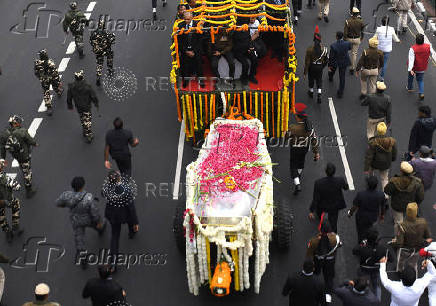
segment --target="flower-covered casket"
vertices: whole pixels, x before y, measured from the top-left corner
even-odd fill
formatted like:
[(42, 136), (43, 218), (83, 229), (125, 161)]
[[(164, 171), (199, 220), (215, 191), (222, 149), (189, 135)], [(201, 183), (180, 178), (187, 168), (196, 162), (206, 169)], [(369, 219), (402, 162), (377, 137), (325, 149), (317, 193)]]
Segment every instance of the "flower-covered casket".
[[(243, 120), (233, 120), (218, 118), (211, 126), (210, 131), (196, 161), (187, 166), (186, 186), (187, 190), (184, 222), (186, 241), (186, 253), (187, 273), (190, 293), (197, 295), (202, 284), (211, 283), (211, 268), (221, 261), (227, 261), (233, 270), (232, 282), (236, 291), (248, 289), (253, 282), (254, 292), (259, 293), (261, 278), (269, 261), (269, 244), (273, 227), (273, 192), (272, 165), (265, 141), (263, 124), (259, 119)], [(249, 279), (249, 258), (255, 255), (254, 280)]]

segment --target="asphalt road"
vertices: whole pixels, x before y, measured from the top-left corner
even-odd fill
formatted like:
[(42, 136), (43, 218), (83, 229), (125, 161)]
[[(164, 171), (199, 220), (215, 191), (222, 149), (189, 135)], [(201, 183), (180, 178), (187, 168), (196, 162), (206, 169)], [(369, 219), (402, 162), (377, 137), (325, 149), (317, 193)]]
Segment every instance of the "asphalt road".
[[(71, 58), (63, 75), (65, 85), (73, 79), (73, 72), (83, 68), (89, 81), (94, 84), (95, 60), (88, 45), (89, 33), (85, 35), (85, 59), (79, 60), (77, 54), (65, 55), (71, 36), (63, 44), (64, 36), (56, 15), (66, 10), (67, 1), (46, 0), (46, 11), (40, 11), (40, 25), (37, 38), (31, 26), (33, 15), (29, 13), (27, 31), (22, 31), (23, 11), (31, 2), (27, 0), (0, 1), (0, 30), (2, 41), (0, 51), (0, 65), (4, 73), (0, 78), (0, 121), (6, 126), (9, 115), (15, 113), (24, 115), (26, 127), (36, 118), (44, 118), (35, 136), (40, 145), (33, 153), (34, 180), (39, 192), (32, 200), (26, 200), (22, 192), (22, 222), (26, 233), (11, 245), (7, 244), (2, 234), (0, 251), (12, 258), (22, 258), (22, 267), (3, 266), (6, 273), (6, 285), (3, 303), (15, 306), (32, 299), (34, 284), (47, 281), (51, 288), (51, 299), (67, 306), (91, 304), (81, 299), (81, 291), (87, 279), (96, 275), (96, 270), (91, 267), (86, 272), (73, 265), (74, 247), (72, 232), (67, 211), (55, 207), (54, 201), (61, 192), (68, 189), (72, 176), (81, 175), (87, 179), (87, 190), (98, 196), (101, 184), (106, 172), (103, 163), (104, 134), (112, 125), (113, 118), (117, 116), (124, 118), (126, 128), (131, 129), (141, 142), (133, 151), (134, 175), (139, 191), (136, 204), (140, 221), (140, 232), (134, 240), (127, 240), (127, 230), (123, 228), (121, 250), (126, 253), (160, 255), (161, 262), (121, 269), (115, 277), (127, 291), (128, 301), (133, 305), (220, 305), (224, 302), (229, 305), (286, 305), (287, 301), (280, 293), (287, 274), (299, 270), (303, 261), (307, 240), (316, 233), (315, 225), (306, 220), (312, 194), (314, 180), (322, 176), (325, 165), (330, 161), (337, 165), (339, 175), (345, 174), (338, 146), (325, 144), (321, 148), (321, 160), (315, 164), (308, 156), (303, 182), (303, 192), (297, 197), (290, 195), (289, 152), (284, 148), (271, 148), (272, 160), (280, 164), (275, 169), (275, 176), (282, 180), (282, 184), (276, 186), (281, 194), (291, 197), (295, 220), (295, 232), (289, 253), (280, 253), (272, 246), (271, 260), (262, 281), (260, 295), (255, 295), (252, 290), (220, 299), (212, 297), (205, 288), (197, 298), (188, 293), (184, 258), (176, 249), (171, 229), (176, 201), (172, 200), (172, 186), (176, 169), (177, 153), (180, 125), (176, 118), (175, 98), (165, 80), (154, 89), (150, 80), (168, 77), (170, 66), (169, 48), (171, 30), (176, 4), (174, 0), (164, 9), (159, 8), (160, 29), (145, 28), (126, 34), (124, 25), (119, 27), (115, 49), (115, 66), (131, 71), (137, 79), (137, 89), (133, 96), (121, 102), (110, 100), (102, 89), (97, 89), (102, 117), (94, 116), (95, 139), (91, 146), (82, 141), (78, 114), (66, 110), (66, 96), (55, 100), (54, 116), (50, 118), (38, 111), (42, 98), (41, 88), (33, 73), (33, 59), (41, 48), (47, 48), (50, 56), (59, 64), (64, 57)], [(332, 83), (325, 82), (326, 91), (320, 106), (306, 96), (307, 83), (301, 78), (297, 85), (297, 101), (307, 103), (312, 121), (321, 136), (336, 136), (327, 97), (332, 97), (345, 145), (345, 150), (356, 190), (364, 189), (363, 158), (366, 147), (366, 109), (360, 106), (359, 96), (360, 82), (354, 77), (348, 75), (344, 98), (340, 100), (335, 98), (337, 79)], [(409, 133), (420, 104), (415, 94), (408, 94), (403, 87), (407, 79), (406, 62), (408, 49), (414, 40), (415, 27), (411, 26), (411, 31), (401, 37), (402, 42), (394, 47), (385, 79), (393, 102), (392, 134), (399, 142), (399, 152), (406, 152)], [(336, 30), (342, 30), (348, 6), (348, 0), (331, 1), (330, 23), (318, 22), (316, 9), (312, 11), (305, 9), (299, 24), (295, 29), (297, 37), (298, 72), (301, 77), (305, 50), (311, 43), (314, 27), (318, 23), (325, 43), (333, 43)], [(149, 19), (151, 15), (151, 1), (126, 0), (122, 1), (97, 1), (91, 16), (94, 20), (101, 14), (109, 14), (112, 19), (127, 20)], [(354, 220), (347, 219), (343, 213), (339, 221), (339, 233), (345, 245), (338, 251), (336, 282), (354, 277), (357, 265), (350, 253), (356, 239)], [(86, 237), (89, 250), (95, 252), (109, 246), (110, 235), (109, 231), (101, 238), (89, 230)], [(435, 94), (436, 73), (433, 63), (425, 75), (426, 103), (430, 103)], [(423, 212), (435, 233), (434, 189), (427, 192)], [(23, 244), (31, 237), (44, 237), (46, 242), (39, 245), (39, 261), (37, 266), (30, 264), (36, 250), (34, 238), (28, 248), (28, 258), (24, 259)], [(372, 11), (378, 2), (363, 1), (363, 17), (372, 29)], [(189, 145), (184, 145), (182, 169), (195, 158), (195, 153)], [(391, 217), (387, 216), (385, 223), (379, 226), (384, 236), (392, 236)], [(50, 13), (54, 14), (47, 38), (43, 38)], [(43, 272), (50, 246), (52, 250), (47, 272)], [(355, 191), (346, 192), (346, 201), (351, 204)], [(86, 10), (89, 0), (80, 0), (79, 7)], [(393, 165), (393, 173), (398, 173), (399, 161)], [(388, 297), (384, 294), (383, 305), (388, 305)], [(58, 249), (65, 249), (65, 254), (61, 257)], [(7, 170), (16, 174), (17, 167)], [(182, 185), (186, 173), (182, 170)], [(384, 6), (378, 16), (385, 13)], [(102, 213), (105, 204), (100, 202)], [(422, 305), (428, 304), (422, 298)], [(334, 305), (341, 305), (336, 299)]]

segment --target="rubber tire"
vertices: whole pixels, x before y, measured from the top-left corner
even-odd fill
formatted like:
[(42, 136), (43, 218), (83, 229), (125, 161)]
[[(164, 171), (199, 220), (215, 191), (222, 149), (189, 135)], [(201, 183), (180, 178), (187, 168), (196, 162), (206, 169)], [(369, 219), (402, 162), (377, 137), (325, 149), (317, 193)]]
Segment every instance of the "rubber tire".
[(290, 204), (289, 200), (285, 198), (281, 198), (281, 200), (276, 202), (274, 206), (274, 225), (273, 238), (279, 250), (286, 250), (290, 247), (290, 242), (293, 231), (293, 216), (291, 212)]
[(176, 207), (173, 219), (173, 231), (176, 244), (180, 252), (184, 254), (186, 250), (186, 246), (185, 231), (183, 226), (184, 218), (184, 212), (186, 208), (185, 205), (185, 201), (179, 201), (176, 206)]

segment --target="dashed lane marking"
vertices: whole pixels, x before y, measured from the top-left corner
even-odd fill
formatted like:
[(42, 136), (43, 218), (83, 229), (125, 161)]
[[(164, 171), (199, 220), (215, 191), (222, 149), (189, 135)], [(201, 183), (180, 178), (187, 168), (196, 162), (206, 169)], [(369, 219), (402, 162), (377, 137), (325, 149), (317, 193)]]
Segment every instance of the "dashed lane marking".
[(75, 42), (73, 41), (72, 40), (68, 46), (66, 53), (68, 55), (73, 54), (75, 51)]
[(91, 13), (84, 13), (84, 14), (87, 20), (88, 19), (89, 21), (91, 14)]
[(330, 96), (328, 99), (329, 101), (329, 105), (330, 111), (334, 126), (337, 138), (338, 145), (342, 161), (344, 166), (345, 171), (345, 175), (349, 186), (350, 191), (355, 189), (353, 179), (347, 158), (344, 145), (342, 139), (342, 137), (337, 118), (337, 116), (334, 105), (333, 100)]
[(60, 63), (58, 68), (58, 72), (64, 72), (66, 70), (68, 63), (70, 59), (71, 58), (63, 58)]
[(20, 166), (19, 165), (18, 161), (14, 159), (11, 166), (11, 167), (15, 168)]
[(35, 137), (37, 129), (38, 129), (40, 125), (43, 120), (43, 118), (34, 118), (32, 122), (31, 123), (30, 127), (28, 128), (28, 132), (30, 136)]
[(183, 153), (185, 138), (185, 131), (184, 127), (185, 125), (184, 118), (181, 123), (179, 138), (178, 149), (178, 154), (176, 168), (175, 178), (173, 190), (173, 200), (178, 200), (179, 194), (180, 181), (181, 169), (183, 157)]
[(6, 175), (12, 179), (15, 179), (17, 175), (17, 173), (6, 173)]
[(88, 6), (86, 10), (87, 12), (91, 12), (93, 11), (96, 4), (96, 3), (95, 1), (91, 1)]

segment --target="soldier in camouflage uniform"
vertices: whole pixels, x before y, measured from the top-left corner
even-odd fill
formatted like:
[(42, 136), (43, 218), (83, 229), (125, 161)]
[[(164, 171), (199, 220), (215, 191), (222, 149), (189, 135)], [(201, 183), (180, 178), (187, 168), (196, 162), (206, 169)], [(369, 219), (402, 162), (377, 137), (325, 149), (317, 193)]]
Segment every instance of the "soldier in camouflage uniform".
[[(4, 159), (0, 159), (0, 226), (6, 234), (7, 243), (11, 243), (14, 235), (21, 235), (23, 231), (19, 228), (20, 212), (20, 200), (14, 196), (13, 192), (19, 190), (20, 186), (16, 180), (12, 178), (7, 176), (4, 170), (6, 163)], [(6, 208), (10, 208), (12, 215), (12, 229), (9, 225), (6, 215)]]
[(39, 52), (39, 60), (35, 58), (34, 70), (35, 76), (40, 80), (43, 91), (43, 98), (45, 105), (47, 109), (47, 115), (51, 116), (53, 111), (52, 108), (52, 100), (50, 92), (50, 84), (60, 98), (63, 92), (63, 88), (61, 80), (56, 65), (54, 61), (48, 57), (47, 51), (48, 50), (44, 49)]
[(87, 143), (91, 143), (93, 138), (92, 127), (92, 117), (91, 108), (93, 103), (98, 111), (98, 99), (94, 91), (90, 85), (84, 80), (84, 74), (83, 70), (79, 70), (81, 71), (75, 73), (75, 82), (68, 84), (67, 101), (68, 108), (71, 110), (73, 109), (73, 99), (76, 108), (79, 114), (81, 123), (83, 130), (83, 135)]
[(106, 220), (100, 215), (97, 204), (95, 204), (93, 195), (84, 190), (85, 182), (84, 177), (74, 177), (71, 183), (72, 191), (64, 191), (56, 201), (56, 205), (59, 207), (66, 207), (70, 209), (70, 220), (73, 228), (76, 248), (76, 264), (81, 264), (84, 269), (86, 266), (86, 260), (82, 260), (81, 252), (82, 253), (86, 251), (85, 240), (85, 230), (88, 226), (94, 229), (102, 236), (106, 226)]
[(70, 2), (70, 11), (67, 12), (64, 18), (63, 25), (63, 29), (66, 34), (68, 34), (68, 28), (74, 37), (77, 50), (80, 58), (84, 57), (83, 47), (84, 47), (83, 37), (84, 29), (88, 24), (88, 21), (83, 12), (77, 9), (77, 2)]
[(102, 72), (105, 56), (107, 59), (107, 64), (109, 73), (113, 73), (113, 53), (112, 46), (115, 42), (115, 34), (108, 32), (105, 27), (105, 22), (104, 18), (100, 18), (97, 30), (93, 31), (90, 37), (90, 43), (96, 56), (97, 65), (96, 68), (96, 74), (97, 76), (96, 85), (100, 87), (101, 81)]
[(37, 192), (32, 187), (31, 153), (32, 146), (37, 146), (37, 144), (33, 137), (29, 136), (28, 130), (21, 126), (23, 119), (17, 115), (13, 115), (9, 120), (10, 127), (5, 130), (0, 136), (0, 159), (6, 159), (6, 152), (10, 152), (13, 158), (15, 158), (18, 162), (24, 178), (24, 183), (26, 190), (26, 197), (30, 198)]

